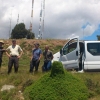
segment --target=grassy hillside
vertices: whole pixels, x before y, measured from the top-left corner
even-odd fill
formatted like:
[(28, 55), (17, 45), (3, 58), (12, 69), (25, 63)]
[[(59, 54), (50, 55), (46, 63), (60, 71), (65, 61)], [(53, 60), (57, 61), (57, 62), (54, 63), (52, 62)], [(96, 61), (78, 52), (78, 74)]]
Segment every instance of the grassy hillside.
[[(50, 47), (50, 51), (51, 49), (53, 53), (54, 53), (60, 50), (61, 47), (62, 49), (62, 46), (68, 41), (66, 40), (50, 40), (52, 39), (44, 40), (27, 40), (23, 39), (21, 40), (17, 40), (17, 42), (22, 48), (24, 52), (24, 53), (20, 59), (19, 64), (20, 64), (19, 66), (19, 70), (17, 74), (14, 73), (14, 69), (12, 67), (12, 72), (9, 76), (7, 73), (7, 68), (8, 58), (5, 54), (5, 52), (3, 56), (3, 61), (2, 66), (0, 72), (0, 91), (2, 87), (2, 86), (6, 84), (7, 85), (14, 85), (15, 87), (15, 89), (13, 89), (10, 91), (6, 91), (0, 92), (0, 100), (24, 100), (23, 94), (22, 94), (25, 88), (33, 83), (34, 83), (46, 73), (42, 73), (41, 67), (43, 63), (43, 57), (41, 60), (39, 68), (39, 72), (37, 73), (30, 74), (29, 72), (29, 68), (31, 52), (35, 42), (39, 42), (40, 43), (40, 47), (43, 51), (44, 50), (44, 46), (48, 44)], [(89, 100), (100, 100), (99, 97), (100, 99), (100, 81), (99, 76), (100, 78), (100, 72), (96, 73), (97, 72), (91, 72), (81, 74), (77, 73), (71, 73), (78, 77), (84, 80), (89, 90), (90, 96)], [(6, 48), (11, 44), (11, 40), (4, 40), (5, 43), (4, 48)]]

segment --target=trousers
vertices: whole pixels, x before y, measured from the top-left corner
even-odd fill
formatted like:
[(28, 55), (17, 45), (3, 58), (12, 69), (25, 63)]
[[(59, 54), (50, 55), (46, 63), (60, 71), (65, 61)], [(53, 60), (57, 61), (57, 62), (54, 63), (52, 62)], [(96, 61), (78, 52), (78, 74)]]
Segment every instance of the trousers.
[(39, 67), (40, 60), (36, 60), (34, 61), (33, 59), (30, 63), (30, 72), (34, 72), (33, 71), (35, 67), (35, 72), (38, 71), (38, 67)]
[(43, 68), (42, 69), (43, 71), (47, 71), (51, 69), (51, 61), (47, 61), (49, 62), (44, 62)]
[(19, 58), (16, 57), (18, 56), (12, 56), (9, 58), (8, 67), (8, 74), (11, 72), (12, 68), (13, 64), (14, 66), (14, 71), (17, 72), (18, 72), (19, 62)]
[(0, 68), (2, 63), (2, 58), (0, 58)]

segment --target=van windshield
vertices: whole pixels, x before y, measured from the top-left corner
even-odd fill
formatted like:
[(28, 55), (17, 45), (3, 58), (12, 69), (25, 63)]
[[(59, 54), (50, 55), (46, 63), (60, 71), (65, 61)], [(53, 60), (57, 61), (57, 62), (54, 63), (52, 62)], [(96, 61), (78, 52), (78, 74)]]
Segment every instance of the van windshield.
[(100, 55), (100, 43), (87, 43), (87, 49), (89, 53), (95, 56), (96, 55)]

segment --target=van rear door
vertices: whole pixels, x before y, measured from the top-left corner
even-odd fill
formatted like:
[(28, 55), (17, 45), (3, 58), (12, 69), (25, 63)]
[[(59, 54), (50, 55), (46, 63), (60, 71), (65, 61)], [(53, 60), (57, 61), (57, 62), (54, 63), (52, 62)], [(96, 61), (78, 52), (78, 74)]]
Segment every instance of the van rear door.
[(67, 45), (66, 43), (65, 45), (62, 49), (62, 56), (61, 54), (60, 59), (65, 68), (66, 69), (79, 68), (79, 38), (75, 38), (71, 39), (68, 43), (67, 41)]

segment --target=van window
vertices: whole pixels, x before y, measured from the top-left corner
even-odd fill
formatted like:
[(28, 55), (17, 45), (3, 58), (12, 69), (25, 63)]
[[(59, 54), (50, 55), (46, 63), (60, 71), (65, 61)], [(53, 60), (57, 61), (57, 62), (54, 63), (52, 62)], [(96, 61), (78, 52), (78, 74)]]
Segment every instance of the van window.
[(96, 55), (100, 55), (100, 43), (87, 43), (87, 49), (89, 53), (95, 56)]
[(73, 51), (77, 48), (77, 44), (78, 40), (79, 39), (75, 38), (71, 40), (64, 46), (63, 51), (64, 56), (65, 55)]
[(69, 53), (76, 49), (77, 45), (77, 43), (72, 43), (74, 44), (69, 45), (68, 52)]
[(66, 45), (63, 49), (63, 54), (65, 55), (75, 50), (77, 46), (77, 43), (76, 42), (69, 45)]

